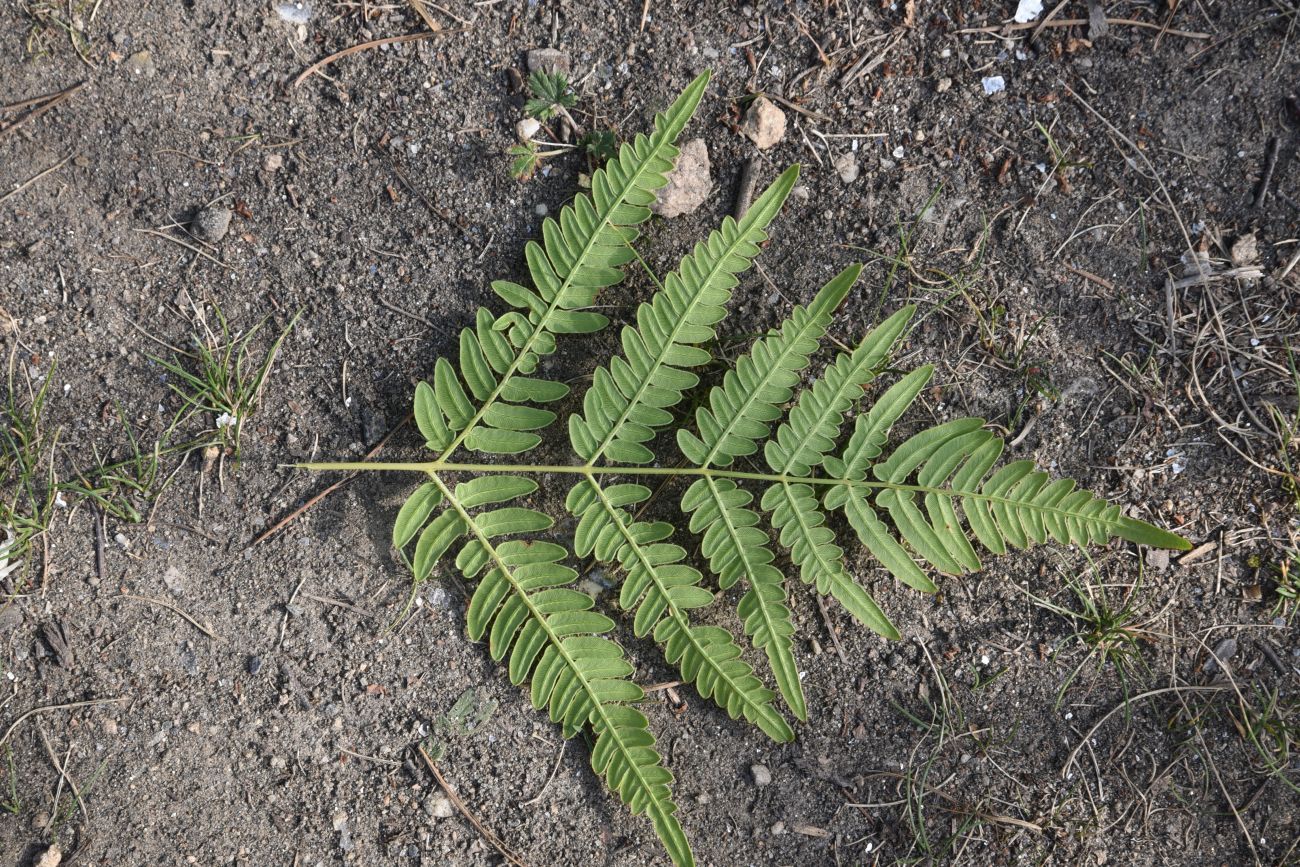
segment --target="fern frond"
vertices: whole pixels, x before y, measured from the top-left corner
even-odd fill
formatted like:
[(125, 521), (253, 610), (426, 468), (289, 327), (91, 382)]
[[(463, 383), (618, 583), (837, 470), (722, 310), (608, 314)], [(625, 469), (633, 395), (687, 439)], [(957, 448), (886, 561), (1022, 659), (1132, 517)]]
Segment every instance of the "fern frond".
[[(982, 429), (982, 419), (958, 419), (920, 432), (901, 444), (886, 460), (872, 466), (872, 473), (883, 486), (874, 497), (876, 506), (889, 514), (904, 540), (929, 563), (941, 571), (955, 574), (980, 569), (980, 562), (962, 528), (953, 503), (959, 503), (975, 540), (993, 553), (1002, 554), (1010, 547), (1025, 548), (1052, 539), (1062, 544), (1102, 544), (1116, 536), (1151, 545), (1175, 546), (1179, 538), (1122, 515), (1120, 507), (1077, 487), (1072, 479), (1053, 480), (1026, 459), (992, 470), (1004, 447), (1001, 439)], [(915, 485), (906, 483), (915, 474)]]
[(688, 369), (709, 362), (710, 354), (697, 346), (714, 338), (713, 328), (726, 314), (725, 306), (741, 272), (749, 267), (767, 236), (765, 229), (776, 216), (798, 177), (797, 166), (785, 171), (752, 205), (738, 223), (729, 217), (683, 260), (678, 270), (668, 275), (661, 290), (637, 310), (637, 327), (625, 326), (620, 336), (625, 356), (613, 358), (609, 366), (598, 368), (583, 401), (583, 415), (570, 416), (569, 431), (573, 450), (591, 466), (603, 457), (615, 463), (642, 464), (653, 462), (654, 454), (643, 444), (654, 436), (654, 431), (673, 421), (666, 409), (680, 403), (684, 391), (697, 385), (698, 377)]
[(739, 601), (737, 610), (755, 647), (765, 652), (782, 696), (798, 719), (807, 721), (807, 707), (793, 652), (792, 636), (795, 631), (791, 610), (787, 607), (783, 575), (771, 564), (774, 559), (766, 532), (758, 528), (759, 515), (747, 506), (754, 497), (730, 480), (705, 477), (694, 481), (682, 499), (682, 509), (691, 515), (690, 531), (702, 536), (702, 550), (723, 589), (728, 589), (743, 576), (750, 588)]
[[(812, 386), (803, 390), (788, 418), (765, 445), (764, 456), (770, 468), (780, 476), (808, 477), (834, 446), (846, 412), (884, 364), (893, 345), (904, 330), (915, 308), (906, 306), (868, 333), (852, 353), (841, 353)], [(888, 638), (900, 635), (872, 598), (845, 569), (843, 556), (810, 485), (783, 480), (770, 484), (760, 504), (772, 515), (773, 526), (779, 531), (782, 544), (788, 548), (804, 582), (815, 586), (819, 593), (835, 597), (858, 621)], [(850, 282), (857, 277), (857, 270), (852, 270)]]
[[(781, 418), (780, 406), (786, 403), (830, 322), (832, 312), (840, 305), (858, 274), (850, 267), (825, 284), (808, 307), (796, 307), (778, 330), (759, 340), (709, 393), (710, 406), (695, 412), (699, 436), (681, 428), (677, 435), (679, 447), (690, 462), (702, 469), (715, 463), (727, 467), (737, 458), (757, 451), (757, 441), (768, 438), (771, 422)], [(780, 571), (770, 565), (774, 559), (766, 533), (757, 528), (758, 514), (748, 507), (753, 497), (730, 480), (706, 478), (696, 480), (682, 498), (682, 509), (691, 515), (690, 531), (702, 537), (702, 549), (724, 590), (743, 577), (750, 588), (738, 602), (738, 612), (755, 647), (764, 650), (785, 702), (801, 721), (807, 718), (806, 702), (794, 657), (791, 637), (795, 630)]]
[(433, 384), (421, 383), (416, 392), (415, 420), (430, 449), (445, 457), (461, 445), (485, 453), (514, 454), (528, 451), (541, 441), (536, 431), (555, 419), (551, 411), (522, 404), (553, 402), (569, 392), (566, 385), (532, 377), (541, 357), (554, 353), (556, 334), (591, 333), (607, 325), (605, 316), (580, 309), (591, 305), (600, 291), (622, 280), (621, 267), (634, 258), (630, 246), (638, 234), (635, 227), (649, 218), (655, 191), (664, 185), (678, 152), (674, 142), (697, 107), (708, 80), (707, 72), (692, 82), (667, 111), (655, 118), (655, 132), (623, 145), (617, 157), (593, 174), (590, 195), (581, 195), (542, 225), (542, 240), (527, 243), (525, 256), (533, 288), (506, 281), (493, 282), (492, 290), (515, 309), (497, 317), (480, 308), (475, 325), (460, 332), (460, 374), (445, 358), (437, 361)]
[[(685, 679), (735, 719), (743, 717), (782, 743), (794, 734), (728, 630), (691, 621), (714, 597), (665, 522), (637, 520), (631, 508), (648, 501), (650, 488), (632, 481), (604, 485), (606, 475), (646, 481), (691, 478), (680, 504), (721, 589), (748, 584), (737, 608), (748, 637), (765, 654), (786, 702), (800, 720), (808, 714), (792, 645), (795, 626), (771, 541), (754, 504), (755, 494), (805, 584), (837, 599), (861, 623), (891, 639), (900, 634), (851, 573), (826, 514), (840, 510), (864, 547), (899, 581), (927, 593), (937, 589), (922, 566), (953, 574), (980, 568), (977, 547), (998, 553), (1050, 540), (1079, 545), (1119, 538), (1151, 546), (1188, 550), (1188, 540), (1122, 514), (1119, 507), (1018, 460), (995, 469), (1005, 445), (977, 419), (957, 419), (925, 429), (889, 450), (889, 431), (923, 391), (934, 370), (926, 366), (903, 377), (861, 414), (838, 451), (845, 415), (882, 368), (914, 311), (905, 307), (866, 335), (854, 351), (839, 354), (811, 386), (795, 392), (833, 312), (859, 276), (860, 266), (848, 267), (745, 354), (695, 413), (695, 430), (675, 432), (684, 463), (659, 465), (647, 444), (674, 419), (670, 411), (698, 381), (696, 373), (741, 272), (750, 266), (798, 173), (792, 167), (737, 222), (729, 218), (691, 253), (620, 335), (624, 354), (596, 372), (580, 413), (569, 418), (569, 440), (579, 459), (561, 463), (465, 463), (453, 457), (460, 446), (497, 455), (529, 451), (557, 416), (543, 405), (565, 398), (569, 387), (537, 376), (542, 358), (554, 352), (558, 335), (591, 333), (607, 324), (605, 317), (586, 309), (636, 255), (630, 247), (678, 151), (673, 143), (700, 101), (708, 75), (697, 78), (656, 122), (654, 134), (635, 138), (593, 176), (591, 191), (542, 224), (541, 238), (524, 249), (531, 286), (498, 280), (491, 287), (512, 309), (498, 317), (481, 308), (459, 338), (459, 366), (441, 358), (415, 395), (415, 420), (435, 458), (422, 462), (307, 464), (312, 469), (409, 471), (427, 476), (398, 511), (391, 538), (420, 582), (456, 547), (455, 566), (473, 586), (465, 626), (530, 694), (570, 738), (589, 727), (595, 736), (591, 765), (634, 814), (646, 814), (678, 867), (694, 864), (646, 717), (631, 705), (644, 697), (621, 647), (607, 636), (615, 624), (578, 588), (564, 546), (536, 538), (553, 527), (551, 516), (518, 504), (544, 474), (575, 476), (565, 507), (576, 517), (573, 551), (621, 568), (620, 602), (638, 636), (652, 635)], [(738, 458), (757, 454), (761, 443), (767, 468), (732, 469)], [(453, 487), (445, 474), (469, 474)]]
[(630, 679), (633, 669), (618, 644), (602, 636), (614, 628), (613, 620), (593, 610), (592, 597), (571, 588), (577, 572), (561, 564), (566, 549), (551, 542), (509, 540), (497, 542), (500, 537), (550, 527), (551, 519), (541, 513), (513, 507), (470, 515), (471, 504), (490, 505), (514, 499), (527, 479), (485, 476), (457, 486), (455, 495), (436, 476), (432, 482), (451, 507), (443, 515), (453, 515), (467, 542), (456, 560), (467, 580), (478, 580), (467, 610), (467, 631), (473, 640), (489, 639), (489, 651), (494, 660), (508, 659), (508, 675), (517, 686), (530, 681), (533, 707), (545, 709), (569, 739), (590, 724), (596, 735), (591, 765), (635, 815), (646, 814), (675, 864), (685, 867), (694, 863), (671, 796), (672, 775), (663, 765), (645, 716), (627, 704), (641, 700), (645, 693)]
[(600, 562), (620, 564), (625, 572), (620, 593), (619, 606), (633, 614), (633, 632), (640, 637), (651, 633), (664, 648), (668, 662), (677, 666), (684, 680), (694, 683), (699, 693), (722, 707), (733, 719), (743, 716), (780, 743), (793, 740), (793, 731), (772, 705), (773, 695), (754, 674), (729, 632), (721, 628), (691, 624), (688, 611), (711, 604), (714, 594), (700, 586), (701, 572), (681, 562), (687, 553), (680, 546), (665, 542), (674, 528), (665, 522), (636, 522), (624, 507), (644, 502), (651, 495), (648, 487), (624, 483), (604, 489), (591, 478), (578, 482), (569, 492), (565, 506), (579, 520), (574, 536), (574, 550), (580, 556), (594, 555)]

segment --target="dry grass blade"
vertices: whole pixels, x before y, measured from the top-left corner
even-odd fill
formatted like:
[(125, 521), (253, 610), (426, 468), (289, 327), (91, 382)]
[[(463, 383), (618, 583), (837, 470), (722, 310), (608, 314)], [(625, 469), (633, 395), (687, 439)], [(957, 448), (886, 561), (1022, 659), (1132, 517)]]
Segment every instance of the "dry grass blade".
[(379, 46), (412, 42), (425, 40), (433, 37), (465, 32), (462, 28), (458, 30), (432, 30), (419, 33), (378, 39), (352, 46), (325, 57), (305, 69), (290, 85), (290, 89), (296, 89), (303, 81), (327, 66), (338, 60)]
[(34, 708), (24, 713), (14, 720), (5, 732), (0, 738), (0, 747), (5, 744), (19, 725), (27, 719), (39, 714), (60, 710), (74, 709), (105, 704), (121, 703), (127, 700), (125, 696), (106, 699), (95, 699), (61, 704), (47, 705)]
[(215, 641), (221, 641), (211, 629), (177, 606), (163, 600), (146, 596), (123, 593), (120, 598), (136, 600), (168, 609), (180, 616), (209, 638)]
[(457, 809), (470, 823), (509, 863), (518, 867), (527, 867), (526, 863), (480, 822), (449, 785), (432, 759), (421, 744), (416, 748), (425, 765), (449, 799)]
[(18, 111), (31, 106), (38, 106), (10, 123), (0, 127), (0, 138), (2, 138), (23, 124), (33, 120), (65, 101), (81, 89), (86, 84), (84, 80), (64, 90), (56, 93), (21, 101), (0, 107), (0, 113), (12, 111)]

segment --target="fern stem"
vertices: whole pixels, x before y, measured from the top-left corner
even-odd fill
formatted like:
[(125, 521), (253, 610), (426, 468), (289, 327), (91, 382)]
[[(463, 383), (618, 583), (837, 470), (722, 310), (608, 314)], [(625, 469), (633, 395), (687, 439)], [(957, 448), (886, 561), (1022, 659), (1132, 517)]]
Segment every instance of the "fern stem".
[[(1008, 497), (971, 490), (955, 490), (936, 487), (883, 481), (793, 476), (785, 474), (748, 472), (713, 468), (616, 466), (603, 467), (551, 465), (453, 463), (439, 460), (430, 462), (358, 462), (308, 463), (289, 465), (296, 468), (317, 471), (343, 471), (356, 472), (375, 471), (424, 473), (431, 476), (438, 472), (499, 473), (542, 475), (547, 474), (581, 475), (593, 481), (595, 476), (614, 475), (633, 477), (641, 476), (726, 478), (770, 483), (852, 487), (861, 489), (905, 491), (935, 495), (951, 499), (969, 499), (1016, 508), (1024, 504)], [(1191, 544), (1173, 534), (1149, 527), (1161, 535), (1161, 542), (1138, 540), (1147, 544), (1187, 550)], [(1113, 521), (1102, 522), (1119, 528), (1151, 525), (1122, 516)], [(1078, 517), (1067, 510), (1049, 506), (1036, 506), (1037, 511), (1067, 518)]]

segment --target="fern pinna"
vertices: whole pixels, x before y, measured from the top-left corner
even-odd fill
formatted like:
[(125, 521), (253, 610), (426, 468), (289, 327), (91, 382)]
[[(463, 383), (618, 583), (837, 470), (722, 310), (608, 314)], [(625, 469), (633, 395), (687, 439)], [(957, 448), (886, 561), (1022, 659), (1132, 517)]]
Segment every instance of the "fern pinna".
[[(622, 353), (597, 370), (567, 428), (571, 459), (557, 464), (456, 462), (459, 450), (514, 456), (538, 448), (569, 385), (537, 376), (541, 358), (554, 352), (558, 335), (588, 334), (606, 326), (606, 317), (588, 310), (602, 290), (621, 281), (649, 207), (678, 153), (674, 144), (705, 92), (707, 73), (693, 81), (666, 112), (592, 177), (590, 195), (577, 195), (524, 251), (532, 287), (497, 281), (491, 287), (512, 309), (498, 316), (479, 308), (474, 326), (461, 332), (459, 370), (444, 358), (415, 393), (415, 420), (434, 458), (418, 463), (312, 464), (314, 469), (409, 470), (428, 477), (396, 515), (392, 542), (399, 551), (410, 550), (415, 581), (424, 581), (455, 545), (455, 567), (475, 585), (466, 613), (467, 633), (506, 664), (513, 683), (530, 683), (531, 700), (571, 737), (586, 729), (593, 733), (592, 767), (635, 814), (646, 814), (675, 865), (694, 863), (648, 719), (634, 706), (645, 697), (620, 646), (608, 636), (616, 625), (576, 583), (570, 552), (552, 532), (553, 517), (515, 503), (538, 489), (537, 478), (574, 478), (564, 503), (575, 520), (571, 554), (609, 564), (621, 579), (617, 602), (636, 636), (652, 636), (681, 677), (734, 718), (744, 718), (781, 743), (795, 737), (776, 697), (801, 721), (808, 715), (791, 640), (795, 629), (771, 529), (805, 585), (838, 601), (861, 624), (890, 639), (900, 633), (846, 564), (834, 526), (842, 519), (891, 576), (924, 593), (937, 589), (917, 560), (950, 575), (979, 569), (976, 546), (998, 553), (1052, 540), (1080, 545), (1118, 538), (1168, 548), (1187, 548), (1183, 538), (1122, 514), (1120, 508), (1018, 460), (994, 470), (1004, 444), (975, 418), (931, 426), (887, 451), (890, 428), (911, 405), (933, 372), (923, 366), (890, 385), (843, 436), (846, 416), (886, 365), (915, 310), (906, 306), (869, 331), (851, 351), (837, 353), (811, 387), (799, 387), (833, 315), (858, 278), (859, 266), (844, 269), (740, 358), (685, 422), (674, 411), (700, 383), (696, 370), (713, 360), (707, 349), (741, 273), (751, 266), (799, 173), (787, 169), (737, 221), (729, 218), (686, 256), (620, 334)], [(719, 588), (745, 587), (737, 608), (745, 634), (766, 659), (778, 693), (765, 686), (734, 635), (700, 617), (716, 596), (682, 541), (693, 537)], [(637, 515), (663, 477), (679, 478), (688, 532)], [(676, 455), (660, 435), (675, 428)]]

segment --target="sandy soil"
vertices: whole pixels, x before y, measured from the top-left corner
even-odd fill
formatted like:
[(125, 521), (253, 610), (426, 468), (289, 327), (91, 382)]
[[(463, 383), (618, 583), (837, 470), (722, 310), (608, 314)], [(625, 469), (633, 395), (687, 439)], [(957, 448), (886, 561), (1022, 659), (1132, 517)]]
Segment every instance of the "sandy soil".
[[(357, 460), (389, 433), (385, 457), (418, 457), (420, 438), (405, 424), (413, 388), (491, 295), (490, 279), (523, 277), (522, 246), (576, 191), (587, 160), (566, 154), (522, 184), (508, 173), (528, 49), (559, 47), (572, 63), (579, 121), (629, 137), (704, 68), (715, 77), (686, 137), (705, 140), (715, 191), (699, 211), (649, 225), (643, 250), (661, 273), (733, 207), (740, 169), (751, 157), (762, 184), (796, 161), (805, 174), (723, 328), (729, 357), (850, 260), (868, 264), (834, 331), (846, 341), (907, 300), (922, 309), (904, 361), (939, 365), (913, 427), (965, 413), (983, 415), (1024, 456), (1074, 478), (1199, 546), (1189, 559), (1117, 545), (1090, 553), (1048, 547), (995, 559), (930, 599), (898, 587), (862, 555), (850, 562), (905, 634), (890, 644), (795, 593), (811, 721), (780, 747), (684, 688), (654, 692), (646, 707), (674, 774), (681, 815), (701, 864), (1284, 864), (1300, 857), (1299, 745), (1300, 638), (1278, 586), (1297, 573), (1297, 385), (1286, 350), (1300, 334), (1297, 12), (1288, 2), (1108, 3), (1109, 33), (1090, 38), (1087, 3), (1067, 2), (1047, 27), (1000, 30), (1014, 3), (802, 3), (716, 8), (684, 3), (456, 2), (429, 9), (438, 35), (359, 51), (298, 82), (309, 65), (346, 47), (426, 29), (406, 5), (73, 1), (22, 0), (0, 6), (0, 104), (73, 93), (0, 112), (0, 317), (12, 433), (45, 382), (35, 486), (95, 480), (115, 515), (66, 487), (5, 585), (0, 618), (0, 863), (32, 864), (55, 842), (69, 864), (500, 864), (503, 856), (442, 794), (412, 748), (429, 736), (443, 748), (438, 767), (468, 809), (527, 864), (666, 864), (649, 824), (626, 814), (590, 771), (587, 743), (562, 739), (465, 630), (463, 586), (452, 579), (424, 583), (412, 615), (400, 619), (411, 582), (388, 542), (393, 513), (415, 482), (395, 475), (351, 481), (264, 541), (253, 541), (335, 480), (285, 467), (296, 459)], [(142, 449), (211, 437), (218, 413), (203, 412), (167, 433), (180, 403), (168, 363), (220, 328), (218, 309), (237, 335), (266, 320), (247, 346), (257, 361), (299, 310), (242, 432), (240, 456), (169, 450), (137, 493), (94, 469)], [(1083, 610), (1070, 585), (1112, 610), (1135, 645), (1118, 666), (1092, 652), (1085, 623), (1050, 609)], [(761, 153), (738, 131), (739, 101), (757, 90), (784, 98), (788, 127), (779, 146)], [(579, 381), (615, 344), (614, 329), (558, 353), (555, 374)], [(619, 633), (644, 685), (674, 679), (656, 646)], [(653, 289), (638, 277), (602, 300), (617, 321)], [(4, 500), (29, 516), (17, 466), (0, 463)], [(1185, 280), (1191, 250), (1208, 258), (1211, 280)], [(234, 214), (223, 233), (196, 217), (210, 206)], [(732, 594), (709, 615), (738, 630)]]

